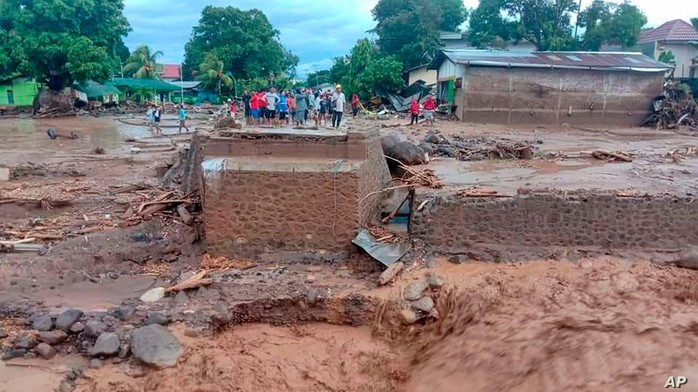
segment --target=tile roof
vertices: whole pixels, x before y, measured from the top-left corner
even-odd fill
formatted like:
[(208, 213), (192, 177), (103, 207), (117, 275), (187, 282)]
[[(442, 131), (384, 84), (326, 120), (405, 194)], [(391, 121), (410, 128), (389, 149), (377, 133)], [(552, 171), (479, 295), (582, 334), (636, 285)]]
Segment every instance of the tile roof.
[(687, 42), (694, 41), (698, 41), (698, 31), (694, 28), (692, 24), (680, 19), (669, 21), (654, 29), (643, 32), (640, 36), (638, 43), (644, 43), (660, 41)]
[(162, 78), (167, 79), (180, 79), (180, 65), (166, 64), (163, 65), (163, 70), (161, 76)]
[(661, 72), (672, 68), (666, 64), (657, 61), (641, 53), (623, 52), (541, 52), (473, 50), (442, 50), (430, 65), (429, 69), (437, 69), (445, 57), (455, 63), (476, 66), (513, 67), (536, 68), (559, 68), (576, 69), (621, 70)]

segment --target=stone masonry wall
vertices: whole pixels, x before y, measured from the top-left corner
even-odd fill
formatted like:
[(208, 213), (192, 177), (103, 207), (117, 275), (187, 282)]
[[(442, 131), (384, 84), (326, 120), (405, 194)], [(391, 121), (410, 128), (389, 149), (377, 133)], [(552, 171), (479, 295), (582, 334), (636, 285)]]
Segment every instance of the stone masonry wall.
[(461, 119), (465, 121), (520, 124), (558, 124), (562, 123), (579, 124), (612, 124), (626, 126), (635, 126), (650, 114), (652, 100), (662, 91), (663, 73), (643, 73), (639, 72), (545, 69), (478, 67), (467, 67), (463, 83), (464, 98), (462, 103), (463, 111)]
[[(563, 197), (550, 194), (534, 194), (504, 199), (478, 198), (460, 198), (453, 196), (438, 196), (420, 212), (414, 212), (410, 226), (411, 237), (424, 241), (429, 250), (444, 255), (462, 253), (470, 247), (478, 244), (529, 247), (549, 247), (553, 246), (572, 247), (596, 246), (614, 249), (628, 248), (673, 249), (698, 244), (698, 205), (691, 200), (671, 197), (641, 198), (620, 198), (610, 194), (581, 195)], [(434, 195), (418, 194), (414, 202), (416, 206)]]
[(313, 249), (320, 250), (345, 250), (359, 227), (357, 208), (357, 199), (359, 184), (356, 172), (315, 172), (311, 173), (287, 172), (229, 172), (224, 173), (216, 189), (207, 188), (204, 212), (208, 250), (212, 255), (255, 257), (262, 253), (279, 250), (290, 251)]
[(384, 193), (375, 193), (387, 187), (391, 180), (390, 172), (383, 151), (378, 131), (369, 131), (366, 135), (366, 161), (358, 171), (357, 174), (359, 178), (359, 192), (358, 196), (359, 204), (359, 221), (362, 227), (368, 225), (376, 215), (379, 208), (385, 197)]

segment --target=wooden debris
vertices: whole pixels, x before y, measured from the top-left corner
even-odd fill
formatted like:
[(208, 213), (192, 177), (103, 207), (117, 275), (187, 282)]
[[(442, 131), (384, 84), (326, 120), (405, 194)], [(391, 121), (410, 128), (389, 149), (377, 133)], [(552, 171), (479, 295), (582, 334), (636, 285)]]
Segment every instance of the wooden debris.
[(212, 258), (209, 254), (205, 254), (202, 261), (201, 266), (202, 269), (211, 270), (239, 269), (243, 270), (252, 268), (256, 267), (256, 264), (246, 260), (234, 260), (224, 257)]
[(386, 285), (392, 282), (400, 273), (404, 268), (404, 262), (396, 262), (388, 267), (379, 277), (379, 285)]
[(420, 204), (417, 209), (418, 212), (423, 210), (423, 209), (428, 203), (432, 201), (431, 199), (426, 199), (428, 200), (425, 200), (421, 203)]
[(213, 283), (213, 279), (204, 278), (208, 272), (208, 271), (204, 269), (191, 277), (180, 283), (167, 288), (165, 290), (166, 293), (169, 293), (187, 290), (209, 285)]
[(592, 156), (597, 159), (606, 161), (611, 162), (631, 162), (633, 161), (632, 157), (628, 154), (620, 151), (616, 152), (600, 151), (601, 150), (592, 152)]
[(27, 204), (32, 205), (38, 208), (49, 210), (56, 208), (68, 206), (72, 204), (72, 200), (53, 200), (49, 198), (33, 199), (35, 198), (10, 198), (6, 199), (0, 199), (0, 204), (6, 204), (13, 203), (23, 205)]
[(402, 242), (402, 239), (396, 235), (392, 233), (385, 228), (380, 226), (372, 226), (368, 228), (369, 233), (375, 238), (377, 242), (386, 243), (397, 243)]
[(410, 197), (408, 193), (400, 204), (397, 207), (397, 208), (392, 211), (389, 215), (382, 219), (382, 223), (387, 223), (397, 215), (404, 204)]
[(46, 249), (45, 245), (37, 244), (28, 244), (24, 243), (14, 244), (6, 244), (0, 243), (0, 253), (11, 253), (30, 252), (34, 253), (35, 252), (40, 252), (44, 249)]
[(471, 188), (458, 190), (456, 193), (457, 196), (462, 197), (510, 197), (506, 195), (500, 195), (497, 191), (475, 187)]
[(691, 94), (690, 87), (680, 82), (673, 81), (669, 81), (665, 83), (662, 102), (656, 102), (655, 111), (639, 125), (642, 126), (654, 127), (657, 129), (675, 129), (682, 125), (686, 125), (691, 129), (698, 128), (698, 104)]

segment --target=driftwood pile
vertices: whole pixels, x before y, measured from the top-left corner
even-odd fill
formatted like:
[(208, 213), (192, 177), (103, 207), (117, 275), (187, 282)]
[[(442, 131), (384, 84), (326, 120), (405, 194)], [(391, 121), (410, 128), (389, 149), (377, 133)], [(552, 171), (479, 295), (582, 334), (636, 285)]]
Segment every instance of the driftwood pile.
[[(143, 220), (158, 216), (163, 218), (172, 217), (178, 217), (186, 225), (193, 224), (194, 218), (190, 209), (199, 204), (198, 191), (185, 195), (178, 191), (167, 191), (159, 190), (159, 194), (141, 192), (137, 194), (149, 200), (136, 205), (130, 206), (121, 218), (127, 222), (129, 227), (139, 223)], [(122, 188), (114, 193), (124, 193), (133, 191), (132, 188), (136, 188), (140, 185), (131, 185), (129, 189)]]
[(369, 233), (376, 239), (376, 242), (385, 243), (398, 243), (403, 241), (401, 238), (392, 233), (384, 227), (380, 226), (372, 226), (368, 228)]
[(477, 161), (491, 159), (532, 159), (536, 149), (533, 145), (543, 143), (540, 141), (515, 141), (503, 138), (499, 139), (490, 139), (485, 137), (469, 138), (459, 135), (455, 135), (449, 140), (441, 136), (430, 134), (425, 139), (420, 146), (426, 150), (430, 150), (432, 155), (446, 157), (456, 158), (462, 161)]
[(78, 113), (72, 108), (68, 109), (57, 107), (55, 108), (47, 109), (32, 116), (37, 119), (50, 118), (73, 116)]
[(692, 95), (690, 89), (687, 85), (673, 81), (665, 83), (663, 95), (654, 100), (654, 112), (639, 125), (641, 126), (654, 127), (657, 129), (675, 129), (680, 126), (686, 126), (693, 131), (698, 131), (698, 105)]

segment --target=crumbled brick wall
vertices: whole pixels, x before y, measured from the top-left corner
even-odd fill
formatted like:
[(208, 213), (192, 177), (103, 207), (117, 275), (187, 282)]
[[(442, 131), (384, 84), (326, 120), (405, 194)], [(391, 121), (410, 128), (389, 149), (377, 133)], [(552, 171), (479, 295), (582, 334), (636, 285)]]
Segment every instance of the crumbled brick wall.
[(650, 113), (652, 100), (661, 93), (664, 74), (616, 71), (611, 72), (584, 70), (468, 67), (463, 82), (464, 97), (462, 104), (463, 109), (462, 120), (474, 122), (556, 124), (562, 123), (579, 124), (611, 124), (633, 126), (645, 119)]
[[(692, 200), (672, 197), (638, 198), (620, 198), (610, 194), (589, 194), (563, 197), (550, 194), (534, 194), (504, 199), (476, 198), (460, 198), (453, 196), (438, 196), (420, 212), (414, 212), (410, 226), (411, 237), (424, 242), (428, 250), (441, 254), (462, 253), (472, 246), (478, 244), (529, 247), (541, 247), (552, 246), (573, 247), (596, 246), (614, 249), (631, 248), (672, 249), (698, 244), (698, 207)], [(433, 196), (426, 194), (417, 194), (415, 205)]]

